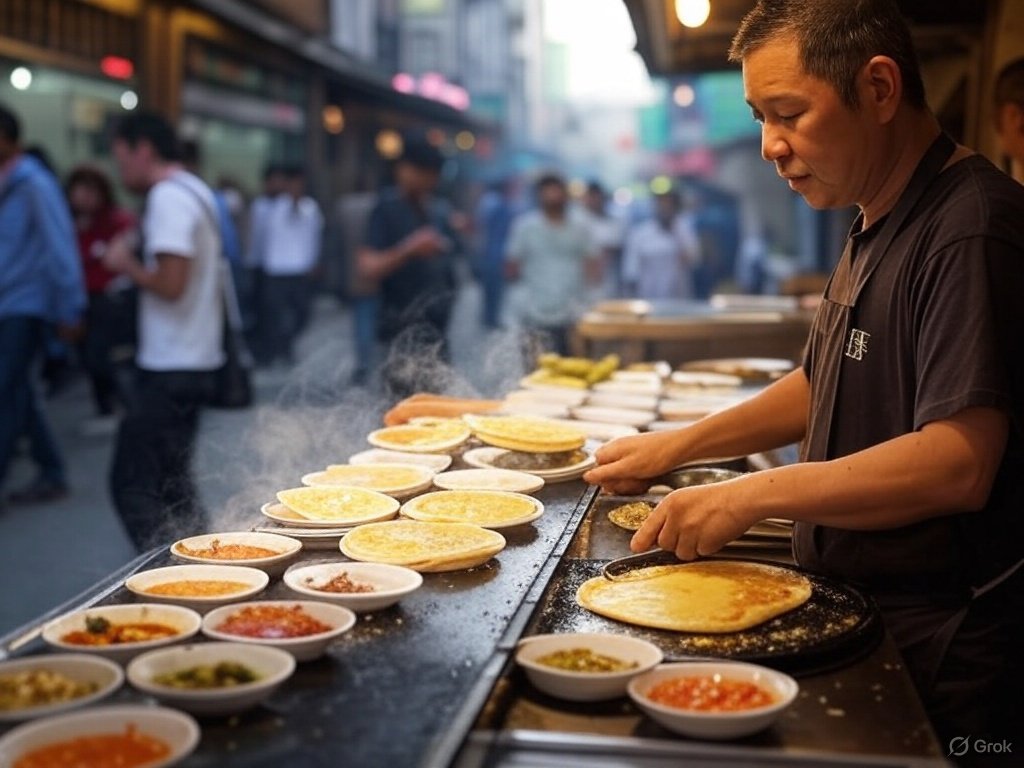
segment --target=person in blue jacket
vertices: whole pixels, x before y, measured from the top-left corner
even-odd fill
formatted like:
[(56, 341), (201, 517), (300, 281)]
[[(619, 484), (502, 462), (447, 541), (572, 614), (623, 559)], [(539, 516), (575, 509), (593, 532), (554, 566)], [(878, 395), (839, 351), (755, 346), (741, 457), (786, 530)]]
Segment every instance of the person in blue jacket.
[(0, 102), (0, 486), (2, 490), (18, 439), (31, 426), (34, 434), (33, 455), (39, 466), (39, 476), (26, 488), (10, 496), (12, 502), (45, 501), (68, 493), (64, 463), (40, 405), (32, 383), (32, 364), (42, 350), (50, 324), (69, 335), (78, 324), (87, 302), (73, 225), (64, 196), (57, 179), (35, 158), (22, 152), (20, 144), (20, 122), (12, 111)]

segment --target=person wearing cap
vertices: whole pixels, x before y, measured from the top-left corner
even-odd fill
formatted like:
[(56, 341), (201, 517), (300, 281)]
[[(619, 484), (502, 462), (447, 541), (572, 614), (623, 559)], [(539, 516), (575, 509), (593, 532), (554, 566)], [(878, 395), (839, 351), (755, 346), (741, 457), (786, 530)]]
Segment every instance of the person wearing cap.
[(406, 136), (403, 142), (403, 150), (395, 166), (395, 186), (382, 191), (370, 214), (362, 244), (357, 253), (357, 270), (363, 279), (379, 285), (380, 291), (377, 337), (388, 349), (384, 363), (384, 382), (391, 394), (400, 397), (437, 387), (431, 376), (449, 358), (447, 333), (456, 284), (455, 276), (456, 234), (452, 226), (453, 212), (449, 205), (435, 195), (444, 163), (444, 154), (436, 147), (419, 136)]

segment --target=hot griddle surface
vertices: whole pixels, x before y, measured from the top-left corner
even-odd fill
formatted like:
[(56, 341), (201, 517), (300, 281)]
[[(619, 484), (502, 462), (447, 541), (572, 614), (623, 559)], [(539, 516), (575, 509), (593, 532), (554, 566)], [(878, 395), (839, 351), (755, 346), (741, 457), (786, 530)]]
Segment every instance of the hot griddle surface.
[(722, 658), (760, 663), (795, 674), (812, 674), (846, 665), (870, 652), (880, 640), (883, 628), (875, 605), (855, 589), (819, 575), (801, 571), (812, 583), (812, 596), (804, 605), (765, 623), (741, 632), (722, 634), (687, 633), (641, 627), (608, 619), (583, 608), (576, 602), (576, 591), (585, 580), (600, 575), (604, 560), (567, 560), (561, 563), (544, 597), (530, 633), (605, 632), (626, 633), (649, 641), (661, 648), (667, 661), (691, 659), (695, 657)]

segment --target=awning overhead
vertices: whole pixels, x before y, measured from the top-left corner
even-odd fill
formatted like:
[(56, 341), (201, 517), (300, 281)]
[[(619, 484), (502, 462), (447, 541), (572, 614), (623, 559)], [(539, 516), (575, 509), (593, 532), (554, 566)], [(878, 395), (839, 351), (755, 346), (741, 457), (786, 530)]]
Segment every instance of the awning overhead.
[[(711, 0), (711, 12), (708, 20), (700, 29), (685, 28), (676, 17), (674, 0), (624, 0), (637, 35), (637, 49), (653, 75), (666, 75), (703, 72), (730, 68), (727, 58), (727, 50), (742, 18), (755, 4), (755, 0)], [(940, 55), (962, 47), (967, 38), (980, 36), (988, 8), (988, 0), (900, 0), (900, 5), (911, 23), (921, 57)]]

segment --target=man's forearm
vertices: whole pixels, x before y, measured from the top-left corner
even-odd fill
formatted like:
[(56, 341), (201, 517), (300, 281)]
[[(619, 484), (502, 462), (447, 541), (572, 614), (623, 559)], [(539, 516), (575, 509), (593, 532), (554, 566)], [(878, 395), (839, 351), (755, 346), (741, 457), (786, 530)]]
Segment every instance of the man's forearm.
[(749, 511), (752, 520), (780, 517), (850, 529), (870, 530), (900, 527), (936, 516), (978, 510), (987, 501), (1006, 441), (1007, 429), (1006, 416), (994, 410), (976, 408), (856, 453), (831, 461), (797, 464), (750, 474), (736, 484), (736, 507)]
[(799, 368), (751, 398), (733, 407), (706, 417), (680, 432), (680, 462), (724, 456), (747, 455), (788, 445), (802, 440), (806, 432), (809, 407), (809, 386), (803, 369)]
[(409, 257), (400, 243), (392, 248), (384, 250), (362, 249), (359, 253), (359, 272), (362, 278), (371, 281), (378, 281), (387, 277), (401, 267)]

